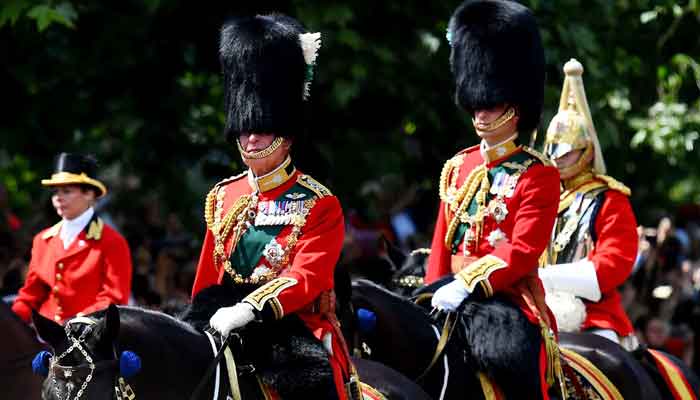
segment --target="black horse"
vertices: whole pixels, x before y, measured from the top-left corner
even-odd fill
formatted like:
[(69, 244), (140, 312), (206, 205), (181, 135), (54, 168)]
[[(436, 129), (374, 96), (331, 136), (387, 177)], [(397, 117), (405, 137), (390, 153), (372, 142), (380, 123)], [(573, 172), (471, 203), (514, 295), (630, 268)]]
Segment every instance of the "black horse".
[[(356, 309), (369, 310), (375, 319), (375, 323), (343, 323), (348, 326), (360, 326), (352, 332), (346, 333), (356, 348), (370, 358), (390, 366), (412, 379), (424, 373), (432, 358), (438, 341), (437, 333), (440, 328), (427, 315), (424, 309), (403, 298), (369, 281), (358, 280), (353, 283), (352, 305)], [(560, 346), (573, 350), (587, 359), (602, 371), (626, 399), (667, 399), (657, 389), (654, 381), (632, 356), (619, 346), (602, 337), (590, 334), (561, 334)], [(424, 389), (435, 398), (446, 399), (483, 399), (481, 387), (471, 363), (457, 337), (448, 343), (443, 354), (420, 382)], [(499, 346), (502, 339), (494, 338), (493, 346)], [(505, 386), (509, 382), (499, 382)]]
[[(43, 385), (43, 400), (65, 399), (69, 388), (72, 394), (83, 388), (83, 398), (94, 400), (115, 398), (115, 385), (121, 389), (116, 394), (133, 391), (138, 399), (189, 399), (214, 357), (213, 345), (208, 337), (188, 324), (164, 314), (136, 308), (111, 306), (106, 310), (88, 316), (94, 322), (69, 324), (67, 330), (51, 321), (35, 314), (35, 324), (41, 336), (49, 342), (53, 350), (54, 357)], [(254, 373), (256, 366), (249, 361), (266, 362), (259, 357), (271, 354), (255, 346), (271, 335), (260, 336), (262, 330), (256, 330), (257, 337), (247, 336), (244, 329), (231, 345), (238, 369), (240, 393), (244, 399), (264, 398), (258, 381), (284, 379), (292, 374), (297, 380), (284, 382), (288, 391), (293, 384), (303, 389), (305, 382), (313, 379), (314, 365), (321, 357), (285, 361), (288, 367), (306, 371), (307, 375), (292, 370), (263, 372), (264, 377)], [(429, 399), (419, 387), (394, 371), (376, 363), (368, 363), (360, 360), (357, 364), (359, 374), (363, 379), (390, 399)], [(127, 374), (124, 370), (124, 354), (126, 350), (136, 353), (143, 361), (139, 372), (132, 376), (133, 368)], [(226, 382), (227, 370), (222, 367), (219, 375), (222, 379), (217, 398), (225, 399), (227, 390)], [(214, 379), (209, 379), (199, 399), (211, 399), (215, 389)], [(82, 348), (60, 357), (73, 342), (72, 337), (82, 343)], [(293, 354), (293, 349), (282, 349), (277, 355)], [(307, 350), (311, 349), (300, 339), (296, 344)], [(289, 395), (284, 399), (309, 398), (305, 396)], [(285, 328), (296, 329), (292, 325), (301, 321), (291, 321)]]
[[(582, 352), (588, 358), (594, 359), (594, 365), (601, 364), (607, 366), (606, 374), (618, 375), (622, 370), (618, 367), (610, 367), (610, 359), (597, 354), (599, 347), (607, 348), (625, 359), (624, 362), (616, 361), (616, 365), (629, 365), (639, 363), (654, 383), (662, 398), (669, 399), (674, 398), (668, 386), (648, 352), (643, 347), (630, 354), (621, 353), (618, 347), (610, 348), (609, 343), (589, 334), (565, 334), (561, 334), (561, 345), (566, 348), (570, 348), (578, 352)], [(387, 287), (394, 292), (404, 296), (410, 296), (426, 291), (422, 282), (429, 253), (428, 249), (421, 249), (406, 255), (400, 252), (394, 251), (388, 253), (391, 258), (393, 264), (400, 266), (394, 274), (391, 282)], [(683, 361), (671, 355), (661, 352), (684, 376), (695, 393), (700, 393), (700, 379)], [(619, 379), (618, 383), (625, 384), (625, 379)], [(635, 364), (634, 369), (638, 370), (639, 366)], [(635, 361), (631, 360), (632, 355)]]
[(33, 330), (13, 313), (8, 305), (0, 300), (0, 330), (2, 334), (2, 340), (0, 340), (0, 386), (2, 390), (2, 398), (8, 400), (39, 399), (42, 379), (32, 373), (31, 362), (33, 357), (46, 347), (37, 340)]

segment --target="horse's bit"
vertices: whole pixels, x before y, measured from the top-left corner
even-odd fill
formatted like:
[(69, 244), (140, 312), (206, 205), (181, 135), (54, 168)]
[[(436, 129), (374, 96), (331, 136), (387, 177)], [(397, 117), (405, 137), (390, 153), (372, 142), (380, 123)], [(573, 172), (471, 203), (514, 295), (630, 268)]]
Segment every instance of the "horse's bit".
[[(68, 379), (65, 400), (69, 400), (75, 385), (70, 379), (76, 374), (86, 369), (90, 370), (72, 400), (77, 400), (81, 398), (96, 371), (118, 367), (118, 361), (116, 358), (116, 350), (113, 345), (115, 360), (109, 360), (94, 362), (92, 356), (84, 346), (86, 336), (92, 331), (92, 327), (96, 322), (90, 318), (78, 317), (68, 322), (65, 326), (65, 332), (68, 339), (71, 344), (64, 352), (57, 356), (52, 358), (50, 368), (53, 373), (52, 382), (57, 400), (64, 400), (58, 388), (56, 376), (60, 372), (63, 377)], [(115, 391), (115, 400), (134, 400), (136, 396), (130, 386), (126, 383), (122, 377), (119, 377), (114, 387)], [(59, 361), (75, 350), (79, 351), (82, 355), (86, 362), (75, 366), (65, 366), (59, 364)], [(80, 323), (88, 325), (81, 333), (79, 337), (75, 338), (71, 332), (70, 325)]]

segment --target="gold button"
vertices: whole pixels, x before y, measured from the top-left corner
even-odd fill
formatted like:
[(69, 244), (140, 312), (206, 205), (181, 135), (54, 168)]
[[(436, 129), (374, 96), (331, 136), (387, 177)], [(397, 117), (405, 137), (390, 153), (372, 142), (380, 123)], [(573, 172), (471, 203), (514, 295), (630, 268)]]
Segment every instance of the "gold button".
[(58, 267), (59, 270), (62, 270), (64, 268), (64, 264), (62, 263), (58, 263), (57, 267)]
[(62, 280), (62, 276), (61, 273), (57, 273), (55, 277), (57, 281), (61, 281)]
[(61, 321), (61, 317), (59, 315), (55, 315), (54, 318), (54, 319), (56, 322), (60, 322)]
[(58, 293), (59, 289), (60, 288), (56, 285), (57, 286), (54, 286), (52, 290), (53, 290), (54, 293)]

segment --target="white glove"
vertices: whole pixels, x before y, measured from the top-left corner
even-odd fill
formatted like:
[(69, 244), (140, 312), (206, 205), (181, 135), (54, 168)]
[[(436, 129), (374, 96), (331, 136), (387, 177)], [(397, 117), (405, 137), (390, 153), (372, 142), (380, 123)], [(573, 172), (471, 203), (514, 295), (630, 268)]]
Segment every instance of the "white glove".
[(470, 293), (465, 286), (460, 280), (456, 279), (438, 289), (433, 295), (431, 303), (433, 307), (438, 309), (438, 310), (451, 312), (455, 310), (465, 300), (466, 300)]
[(238, 303), (231, 307), (222, 307), (210, 318), (209, 325), (223, 336), (227, 336), (232, 330), (240, 328), (252, 321), (255, 317), (252, 306), (246, 303)]
[(602, 296), (594, 264), (589, 259), (584, 259), (570, 263), (549, 265), (538, 269), (538, 273), (539, 277), (542, 282), (546, 292), (551, 293), (558, 291), (566, 292), (595, 302), (600, 300)]

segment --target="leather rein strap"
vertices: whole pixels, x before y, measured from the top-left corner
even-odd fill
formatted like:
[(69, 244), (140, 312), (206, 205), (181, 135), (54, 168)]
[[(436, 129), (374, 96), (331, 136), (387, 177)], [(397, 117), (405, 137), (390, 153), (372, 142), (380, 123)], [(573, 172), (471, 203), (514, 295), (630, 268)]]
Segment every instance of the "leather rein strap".
[(224, 357), (225, 351), (228, 348), (230, 341), (232, 335), (228, 335), (223, 342), (221, 347), (216, 355), (207, 368), (203, 376), (197, 385), (189, 399), (192, 400), (198, 400), (200, 397), (202, 391), (206, 385), (209, 379), (223, 357)]
[(457, 323), (459, 312), (449, 312), (447, 315), (444, 323), (441, 332), (434, 354), (430, 362), (423, 372), (416, 378), (416, 381), (422, 381), (435, 365), (438, 359), (441, 357)]

